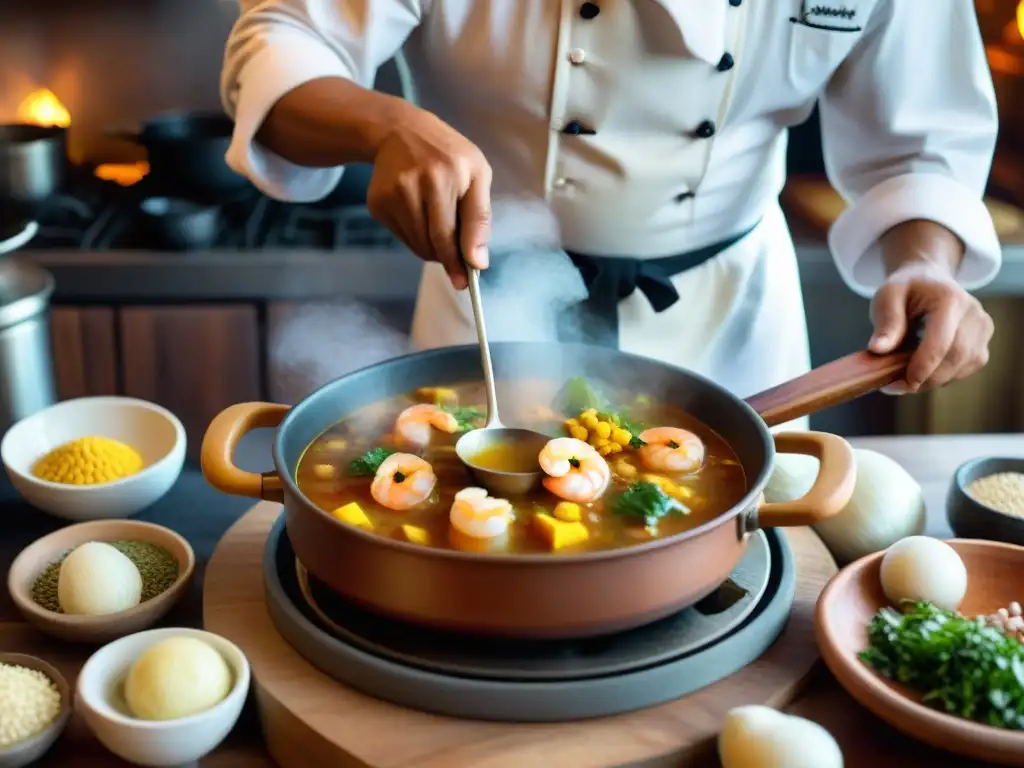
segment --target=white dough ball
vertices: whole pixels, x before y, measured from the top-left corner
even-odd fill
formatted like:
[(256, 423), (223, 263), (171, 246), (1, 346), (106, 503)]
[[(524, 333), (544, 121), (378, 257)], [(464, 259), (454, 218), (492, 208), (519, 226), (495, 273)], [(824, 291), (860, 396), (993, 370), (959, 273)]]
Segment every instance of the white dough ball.
[(838, 744), (828, 731), (816, 723), (796, 716), (792, 716), (764, 706), (744, 706), (733, 709), (727, 713), (718, 742), (719, 756), (723, 768), (843, 768), (843, 756)]
[(58, 599), (61, 609), (67, 614), (99, 616), (126, 610), (139, 604), (142, 592), (142, 579), (139, 570), (131, 560), (111, 545), (99, 542), (88, 542), (74, 549), (61, 564), (58, 579)]
[(925, 601), (945, 610), (957, 611), (967, 591), (967, 571), (963, 562), (954, 549), (944, 542), (927, 536), (909, 536), (890, 546), (881, 560), (880, 577), (883, 590), (888, 600), (896, 607), (903, 601)]
[(170, 720), (197, 714), (213, 707), (227, 696), (232, 686), (232, 674), (222, 655), (208, 644), (194, 637), (182, 636), (169, 638), (154, 645), (141, 655), (130, 670), (124, 686), (125, 701), (134, 717), (147, 720)]

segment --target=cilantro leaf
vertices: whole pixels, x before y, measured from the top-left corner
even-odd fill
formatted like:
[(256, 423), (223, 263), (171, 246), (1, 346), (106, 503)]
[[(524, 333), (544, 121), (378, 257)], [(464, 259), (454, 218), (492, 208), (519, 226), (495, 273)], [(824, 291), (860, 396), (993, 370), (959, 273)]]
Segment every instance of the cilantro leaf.
[(440, 405), (441, 409), (453, 415), (456, 419), (459, 425), (458, 431), (463, 432), (471, 430), (481, 426), (477, 423), (486, 417), (485, 409), (481, 406)]
[(378, 447), (369, 450), (361, 456), (350, 463), (348, 467), (348, 474), (355, 476), (371, 476), (375, 475), (381, 465), (395, 451), (382, 447)]
[(647, 527), (656, 525), (659, 520), (673, 514), (685, 514), (687, 510), (680, 504), (665, 493), (657, 484), (644, 481), (633, 482), (613, 503), (612, 508), (613, 513), (624, 516), (642, 519)]

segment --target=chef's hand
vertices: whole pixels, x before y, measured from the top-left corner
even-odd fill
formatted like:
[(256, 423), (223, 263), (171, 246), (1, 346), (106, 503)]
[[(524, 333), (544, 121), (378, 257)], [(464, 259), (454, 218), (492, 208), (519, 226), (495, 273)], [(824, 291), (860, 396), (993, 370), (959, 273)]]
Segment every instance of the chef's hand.
[(429, 112), (417, 109), (382, 142), (375, 156), (374, 169), (368, 190), (367, 203), (370, 213), (399, 237), (412, 252), (427, 261), (438, 261), (444, 266), (454, 286), (460, 290), (468, 284), (461, 256), (473, 267), (484, 270), (488, 265), (488, 244), (491, 221), (490, 190), (492, 174), (488, 162), (476, 146)]
[(985, 366), (989, 359), (988, 345), (994, 330), (993, 322), (978, 300), (969, 294), (956, 282), (950, 269), (934, 264), (917, 262), (895, 269), (879, 289), (871, 301), (871, 317), (875, 330), (869, 342), (869, 350), (880, 354), (893, 351), (900, 345), (913, 320), (927, 316), (924, 336), (908, 365), (906, 380), (889, 386), (884, 391), (894, 394), (927, 390), (970, 376)]

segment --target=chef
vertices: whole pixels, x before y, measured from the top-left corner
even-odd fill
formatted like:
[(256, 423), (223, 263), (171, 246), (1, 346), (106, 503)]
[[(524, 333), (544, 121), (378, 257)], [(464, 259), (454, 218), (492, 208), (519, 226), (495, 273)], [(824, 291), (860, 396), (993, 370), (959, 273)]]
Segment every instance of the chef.
[[(850, 203), (829, 232), (829, 244), (844, 282), (871, 302), (873, 352), (893, 350), (914, 318), (928, 316), (925, 337), (896, 391), (918, 391), (970, 375), (986, 363), (993, 322), (969, 291), (990, 282), (1000, 266), (1000, 247), (982, 197), (998, 127), (994, 97), (972, 1), (948, 0), (935, 9), (904, 0), (844, 0), (821, 4), (796, 0), (241, 0), (242, 12), (228, 40), (222, 84), (224, 103), (237, 122), (227, 162), (272, 197), (294, 201), (318, 201), (336, 186), (347, 162), (372, 162), (368, 209), (428, 265), (423, 272), (412, 336), (420, 348), (474, 342), (460, 254), (480, 270), (488, 267), (493, 198), (518, 194), (544, 200), (558, 221), (561, 242), (586, 284), (586, 339), (703, 372), (742, 397), (803, 373), (809, 366), (806, 326), (794, 249), (777, 199), (785, 179), (786, 128), (803, 122), (818, 102), (829, 179)], [(416, 85), (417, 105), (371, 90), (377, 68), (402, 49)]]

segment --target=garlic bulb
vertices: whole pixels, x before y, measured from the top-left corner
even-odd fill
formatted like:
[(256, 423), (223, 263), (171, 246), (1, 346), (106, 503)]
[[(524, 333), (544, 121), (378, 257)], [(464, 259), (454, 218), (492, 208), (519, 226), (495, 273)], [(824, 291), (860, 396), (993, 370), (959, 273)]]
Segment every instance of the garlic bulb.
[(792, 716), (764, 706), (746, 706), (732, 709), (726, 716), (718, 742), (719, 757), (723, 768), (843, 768), (843, 755), (835, 739), (820, 725), (800, 717)]
[[(838, 514), (815, 525), (814, 529), (828, 547), (839, 564), (843, 565), (865, 555), (883, 550), (903, 538), (923, 533), (926, 520), (926, 507), (920, 486), (903, 467), (887, 456), (867, 449), (854, 449), (857, 477), (854, 492), (849, 502)], [(765, 489), (765, 497), (768, 502), (788, 501), (801, 497), (810, 489), (817, 475), (818, 461), (812, 457), (780, 453), (776, 458), (775, 470)]]
[(87, 542), (75, 548), (61, 564), (58, 577), (58, 601), (65, 614), (95, 616), (115, 613), (132, 608), (140, 603), (142, 588), (141, 574), (133, 562), (112, 545), (101, 542)]
[(968, 577), (965, 565), (956, 551), (943, 541), (925, 536), (911, 536), (892, 545), (882, 558), (879, 575), (885, 595), (895, 607), (904, 601), (929, 602), (948, 611), (957, 611), (967, 591)]

